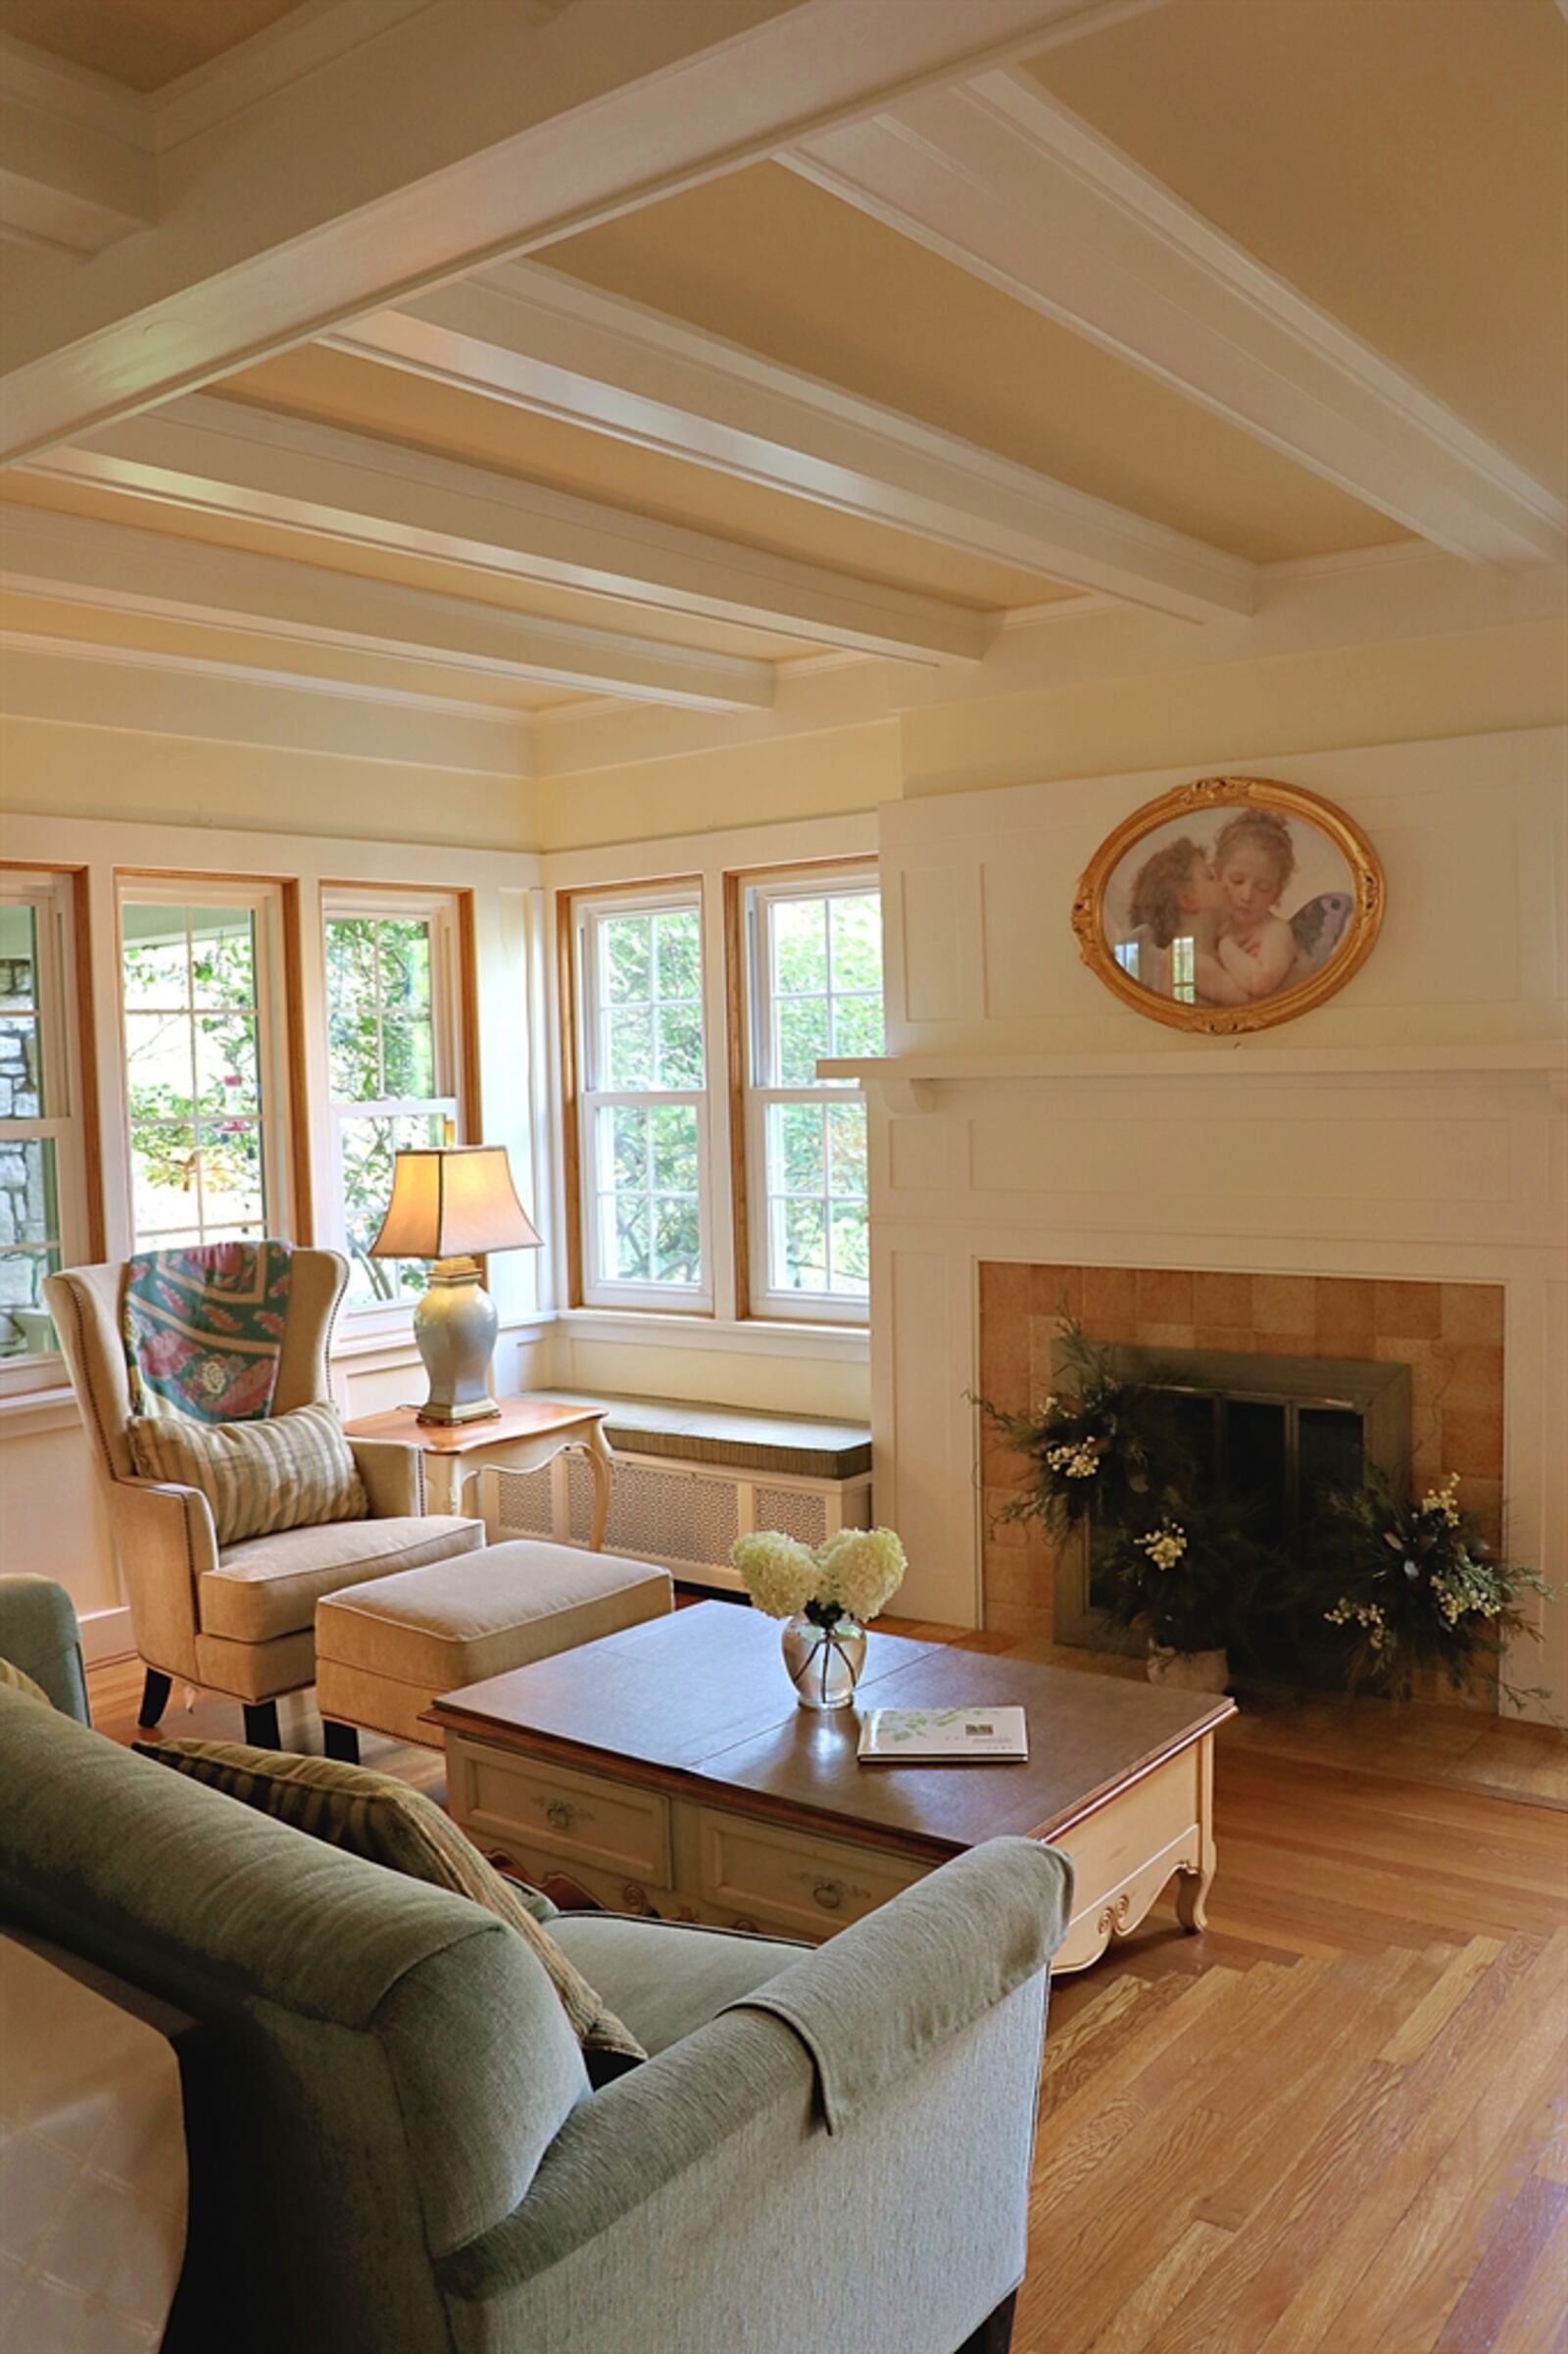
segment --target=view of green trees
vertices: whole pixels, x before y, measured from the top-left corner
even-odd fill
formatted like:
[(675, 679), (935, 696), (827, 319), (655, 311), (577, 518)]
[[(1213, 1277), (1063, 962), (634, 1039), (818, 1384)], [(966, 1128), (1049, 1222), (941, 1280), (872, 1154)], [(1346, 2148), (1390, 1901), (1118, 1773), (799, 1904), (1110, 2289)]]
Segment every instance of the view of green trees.
[(364, 1305), (415, 1297), (426, 1287), (427, 1271), (422, 1262), (372, 1259), (368, 1252), (390, 1200), (397, 1150), (444, 1143), (452, 1103), (438, 1097), (431, 966), (431, 927), (428, 918), (332, 915), (324, 926), (331, 1093), (338, 1109), (338, 1137), (347, 1245), (353, 1266), (347, 1303)]
[(165, 1245), (265, 1232), (267, 1211), (262, 1138), (263, 1092), (258, 1050), (254, 919), (250, 909), (171, 907), (147, 904), (124, 907), (122, 957), (127, 1099), (136, 1240)]
[(833, 1102), (815, 1074), (819, 1056), (867, 1057), (884, 1052), (880, 898), (873, 892), (775, 900), (768, 905), (772, 1080), (776, 1089), (822, 1089), (821, 1101), (769, 1103), (766, 1118), (769, 1277), (771, 1288), (856, 1298), (868, 1292), (868, 1225), (865, 1112), (862, 1102)]
[[(602, 1090), (607, 1093), (675, 1094), (704, 1089), (706, 1074), (701, 994), (701, 920), (695, 907), (600, 918), (598, 927)], [(601, 1266), (611, 1280), (695, 1286), (703, 1282), (697, 1105), (668, 1102), (600, 1106), (596, 1137)]]

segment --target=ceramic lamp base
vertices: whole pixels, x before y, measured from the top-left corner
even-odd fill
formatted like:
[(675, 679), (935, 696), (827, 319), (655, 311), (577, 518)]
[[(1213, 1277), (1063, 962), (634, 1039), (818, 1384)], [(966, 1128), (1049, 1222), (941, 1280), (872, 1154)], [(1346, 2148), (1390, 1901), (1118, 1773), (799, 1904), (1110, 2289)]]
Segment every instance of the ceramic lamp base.
[(497, 1417), (500, 1411), (490, 1392), (490, 1370), (499, 1324), (496, 1307), (479, 1280), (479, 1268), (471, 1257), (457, 1257), (436, 1261), (431, 1268), (428, 1287), (415, 1310), (414, 1334), (428, 1378), (429, 1393), (416, 1417), (421, 1423), (452, 1426)]

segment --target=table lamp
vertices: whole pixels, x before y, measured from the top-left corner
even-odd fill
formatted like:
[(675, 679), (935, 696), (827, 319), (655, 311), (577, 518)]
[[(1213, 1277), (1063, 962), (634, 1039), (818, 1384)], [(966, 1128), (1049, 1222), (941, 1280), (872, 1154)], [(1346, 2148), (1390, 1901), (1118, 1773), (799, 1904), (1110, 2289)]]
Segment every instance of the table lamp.
[(481, 1281), (475, 1255), (513, 1249), (541, 1247), (541, 1240), (516, 1198), (505, 1147), (449, 1147), (401, 1150), (396, 1155), (392, 1196), (380, 1229), (369, 1249), (374, 1257), (431, 1259), (428, 1287), (418, 1300), (414, 1317), (415, 1338), (428, 1377), (429, 1393), (416, 1417), (423, 1423), (457, 1426), (500, 1414), (490, 1392), (490, 1367), (500, 1319)]

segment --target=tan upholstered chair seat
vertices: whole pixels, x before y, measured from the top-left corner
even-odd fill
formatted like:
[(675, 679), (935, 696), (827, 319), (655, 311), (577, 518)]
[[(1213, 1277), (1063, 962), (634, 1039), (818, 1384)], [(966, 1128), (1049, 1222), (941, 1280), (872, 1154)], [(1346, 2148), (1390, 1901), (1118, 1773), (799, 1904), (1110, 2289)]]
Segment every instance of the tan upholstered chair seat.
[(345, 1521), (297, 1529), (232, 1545), (220, 1551), (219, 1565), (199, 1578), (198, 1602), (202, 1632), (253, 1644), (311, 1627), (318, 1600), (346, 1587), (467, 1555), (484, 1545), (482, 1522), (438, 1514)]
[(323, 1595), (316, 1619), (318, 1699), (322, 1717), (430, 1742), (432, 1733), (417, 1720), (433, 1698), (668, 1612), (674, 1605), (669, 1573), (654, 1565), (540, 1541), (520, 1540), (486, 1547), (478, 1557), (450, 1559)]

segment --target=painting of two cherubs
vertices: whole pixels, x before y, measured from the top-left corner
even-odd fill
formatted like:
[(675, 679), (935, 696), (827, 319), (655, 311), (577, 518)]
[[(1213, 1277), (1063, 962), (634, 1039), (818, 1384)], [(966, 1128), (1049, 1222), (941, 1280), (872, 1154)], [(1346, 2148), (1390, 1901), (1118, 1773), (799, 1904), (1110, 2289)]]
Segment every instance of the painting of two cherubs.
[(1205, 1029), (1253, 1028), (1305, 1009), (1342, 985), (1366, 954), (1382, 910), (1382, 877), (1369, 844), (1343, 812), (1301, 790), (1253, 779), (1210, 779), (1162, 797), (1117, 828), (1084, 878), (1073, 916), (1087, 959), (1121, 996), (1164, 1020)]

